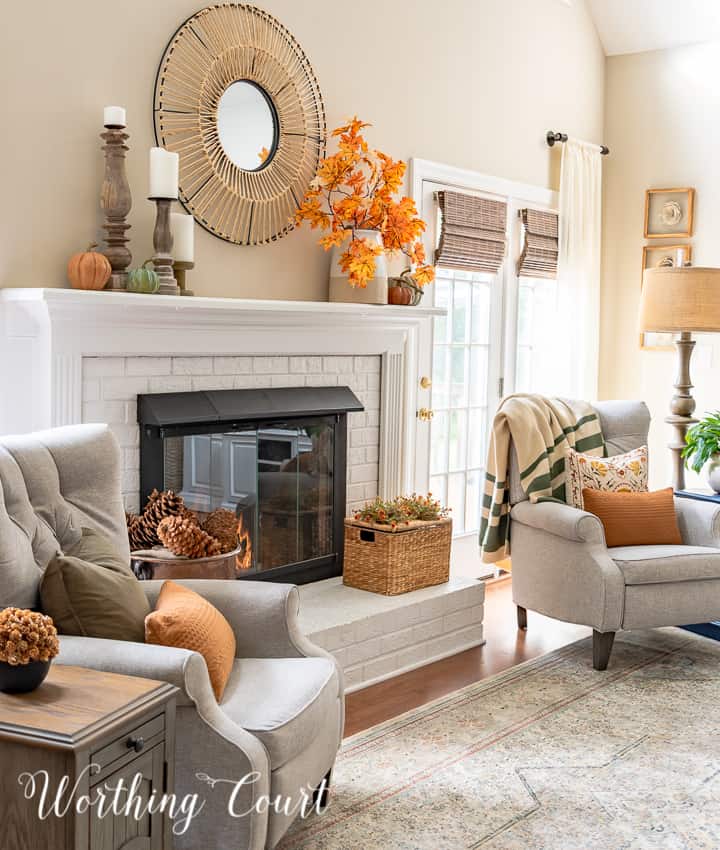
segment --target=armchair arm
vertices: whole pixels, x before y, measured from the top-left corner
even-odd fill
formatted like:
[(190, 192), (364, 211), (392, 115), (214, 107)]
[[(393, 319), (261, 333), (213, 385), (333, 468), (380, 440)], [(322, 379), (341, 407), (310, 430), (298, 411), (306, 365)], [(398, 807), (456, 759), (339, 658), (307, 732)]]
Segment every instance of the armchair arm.
[(533, 528), (547, 532), (571, 541), (590, 543), (605, 544), (604, 530), (600, 519), (593, 514), (558, 502), (537, 502), (524, 501), (513, 506), (511, 514), (511, 520)]
[(712, 502), (675, 496), (674, 503), (679, 527), (684, 544), (720, 548), (720, 506)]
[[(309, 641), (300, 630), (298, 617), (299, 605), (299, 595), (296, 587), (292, 585), (258, 581), (200, 580), (183, 580), (177, 582), (200, 594), (223, 614), (232, 627), (236, 637), (238, 658), (333, 657)], [(158, 580), (141, 582), (150, 603), (154, 607), (163, 582)]]
[(513, 597), (516, 604), (560, 620), (591, 626), (601, 632), (618, 630), (622, 624), (625, 590), (623, 575), (608, 553), (602, 523), (593, 515), (563, 504), (550, 502), (536, 503), (522, 502), (513, 507), (511, 513), (511, 549)]
[(212, 693), (205, 661), (199, 653), (184, 649), (124, 641), (64, 635), (60, 637), (60, 652), (56, 660), (58, 664), (73, 665), (130, 676), (137, 676), (170, 683), (179, 689), (178, 703), (188, 705), (205, 692)]

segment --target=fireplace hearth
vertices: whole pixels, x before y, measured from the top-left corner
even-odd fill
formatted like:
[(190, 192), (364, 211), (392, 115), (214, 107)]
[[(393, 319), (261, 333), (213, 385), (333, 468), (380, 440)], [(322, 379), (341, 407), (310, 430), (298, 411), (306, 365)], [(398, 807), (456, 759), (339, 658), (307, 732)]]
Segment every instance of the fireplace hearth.
[(202, 515), (221, 507), (237, 513), (241, 551), (237, 559), (237, 577), (306, 583), (342, 574), (344, 520), (346, 505), (347, 413), (365, 409), (348, 386), (325, 387), (288, 387), (147, 394), (137, 396), (140, 433), (140, 501), (142, 505), (153, 489), (172, 489), (182, 495), (188, 507)]

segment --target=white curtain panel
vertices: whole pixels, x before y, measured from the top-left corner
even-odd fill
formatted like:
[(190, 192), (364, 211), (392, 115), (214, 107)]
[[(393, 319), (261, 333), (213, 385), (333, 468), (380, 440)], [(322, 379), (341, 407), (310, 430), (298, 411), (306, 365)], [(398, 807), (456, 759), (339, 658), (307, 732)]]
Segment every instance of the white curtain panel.
[(562, 147), (559, 211), (559, 247), (557, 289), (557, 322), (553, 330), (556, 349), (554, 360), (556, 365), (555, 395), (591, 401), (597, 399), (599, 359), (601, 214), (601, 156), (600, 147), (570, 138)]

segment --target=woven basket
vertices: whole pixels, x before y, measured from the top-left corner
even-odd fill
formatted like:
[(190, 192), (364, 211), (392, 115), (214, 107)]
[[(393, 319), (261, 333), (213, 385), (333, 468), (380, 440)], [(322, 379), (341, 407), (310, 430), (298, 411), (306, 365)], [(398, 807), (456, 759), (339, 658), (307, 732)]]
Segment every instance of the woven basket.
[(425, 587), (443, 583), (449, 580), (452, 522), (450, 518), (435, 521), (423, 522), (418, 521), (392, 529), (387, 526), (345, 519), (344, 575), (343, 583), (349, 586), (386, 595), (397, 595)]

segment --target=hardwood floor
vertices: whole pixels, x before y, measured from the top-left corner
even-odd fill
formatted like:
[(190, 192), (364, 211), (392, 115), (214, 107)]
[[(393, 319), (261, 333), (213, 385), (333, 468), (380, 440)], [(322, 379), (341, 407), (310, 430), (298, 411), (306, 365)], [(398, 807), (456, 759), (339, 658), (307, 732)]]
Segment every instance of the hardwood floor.
[(351, 735), (467, 685), (587, 636), (593, 632), (590, 628), (560, 622), (529, 611), (527, 632), (518, 630), (516, 611), (511, 595), (511, 579), (507, 577), (486, 584), (484, 632), (486, 644), (348, 695), (346, 699), (346, 715), (345, 736)]

